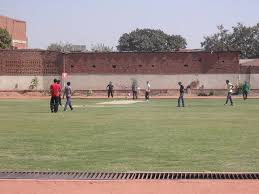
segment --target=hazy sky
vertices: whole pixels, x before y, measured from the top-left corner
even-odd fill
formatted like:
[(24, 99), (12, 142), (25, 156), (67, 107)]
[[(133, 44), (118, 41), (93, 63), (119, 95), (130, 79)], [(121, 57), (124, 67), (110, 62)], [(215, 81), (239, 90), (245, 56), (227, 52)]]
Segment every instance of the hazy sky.
[(188, 43), (188, 48), (200, 48), (200, 43), (205, 35), (209, 35), (215, 32), (217, 25), (222, 24), (226, 27), (229, 28), (239, 22), (249, 25), (253, 25), (259, 22), (259, 0), (160, 0), (72, 0), (0, 0), (0, 14), (27, 21), (27, 31), (29, 42), (29, 47), (34, 48), (46, 48), (50, 43), (62, 41), (65, 42), (70, 42), (74, 44), (85, 44), (89, 48), (91, 44), (102, 43), (106, 45), (116, 47), (119, 38), (123, 33), (128, 32), (137, 28), (148, 28), (161, 29), (165, 32), (171, 34), (179, 34), (186, 38)]

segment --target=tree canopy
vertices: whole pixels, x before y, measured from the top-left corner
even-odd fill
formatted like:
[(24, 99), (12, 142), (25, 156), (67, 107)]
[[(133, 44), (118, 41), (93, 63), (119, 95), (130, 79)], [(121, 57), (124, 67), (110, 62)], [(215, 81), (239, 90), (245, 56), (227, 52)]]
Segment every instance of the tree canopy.
[(54, 51), (65, 52), (69, 52), (73, 51), (73, 48), (71, 43), (64, 43), (60, 42), (58, 43), (52, 43), (48, 46), (47, 50)]
[(12, 44), (12, 39), (10, 35), (6, 29), (4, 29), (0, 28), (0, 48), (2, 49), (6, 49), (11, 48)]
[(184, 38), (180, 35), (169, 35), (165, 33), (161, 30), (147, 29), (137, 29), (133, 31), (132, 32), (123, 34), (119, 39), (117, 49), (120, 51), (175, 51), (177, 50), (186, 48), (187, 43), (185, 38)]
[(94, 52), (112, 52), (113, 51), (113, 47), (106, 46), (102, 43), (99, 43), (91, 46), (91, 51)]
[(259, 57), (259, 22), (258, 24), (254, 26), (248, 27), (240, 23), (236, 24), (238, 25), (232, 27), (232, 31), (225, 29), (223, 25), (218, 26), (218, 32), (210, 36), (208, 36), (204, 37), (204, 41), (200, 43), (202, 44), (201, 45), (205, 50), (210, 51), (240, 51), (241, 53), (241, 58), (252, 58)]

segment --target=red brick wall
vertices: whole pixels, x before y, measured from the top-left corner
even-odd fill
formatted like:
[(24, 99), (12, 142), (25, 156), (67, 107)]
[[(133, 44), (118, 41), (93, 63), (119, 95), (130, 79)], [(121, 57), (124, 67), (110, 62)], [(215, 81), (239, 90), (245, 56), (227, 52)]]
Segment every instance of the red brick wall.
[(243, 74), (259, 74), (259, 66), (240, 66), (240, 73)]
[(63, 58), (61, 53), (55, 52), (44, 51), (30, 50), (0, 50), (0, 75), (59, 75), (62, 70)]
[(124, 53), (115, 52), (113, 53), (75, 53), (67, 54), (65, 58), (66, 63), (65, 68), (66, 72), (71, 74), (86, 73), (92, 74), (99, 73), (138, 74), (195, 74), (208, 73), (212, 74), (231, 73), (239, 73), (239, 52), (220, 52), (212, 54), (208, 52), (192, 52), (158, 53), (130, 53), (132, 52)]
[(61, 74), (65, 66), (65, 72), (72, 74), (80, 74), (84, 73), (89, 74), (206, 74), (222, 74), (231, 73), (229, 74), (239, 73), (240, 69), (239, 62), (239, 52), (221, 52), (212, 54), (207, 52), (196, 52), (156, 53), (132, 53), (128, 52), (122, 53), (117, 52), (109, 53), (77, 53), (63, 54), (58, 52), (54, 52), (38, 50), (0, 50), (0, 75), (44, 75)]

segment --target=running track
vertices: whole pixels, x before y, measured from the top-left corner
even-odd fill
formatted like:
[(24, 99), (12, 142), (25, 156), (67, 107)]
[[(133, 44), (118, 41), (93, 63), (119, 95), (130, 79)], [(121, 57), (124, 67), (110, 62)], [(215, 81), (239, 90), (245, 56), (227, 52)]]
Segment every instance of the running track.
[(131, 180), (99, 181), (80, 180), (76, 181), (54, 180), (6, 180), (2, 179), (0, 182), (0, 194), (259, 194), (259, 180), (150, 180)]

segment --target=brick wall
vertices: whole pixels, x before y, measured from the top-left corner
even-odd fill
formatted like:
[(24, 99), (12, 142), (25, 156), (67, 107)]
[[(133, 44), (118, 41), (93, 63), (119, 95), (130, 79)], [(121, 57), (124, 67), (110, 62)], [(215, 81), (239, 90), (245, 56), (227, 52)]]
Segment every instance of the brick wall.
[(70, 74), (170, 74), (234, 74), (238, 74), (240, 71), (239, 58), (239, 52), (215, 52), (212, 54), (208, 52), (197, 52), (153, 53), (139, 53), (129, 52), (121, 53), (117, 52), (109, 53), (74, 53), (64, 54), (57, 52), (38, 50), (0, 50), (0, 75), (55, 75), (60, 74), (64, 71)]
[(240, 66), (240, 73), (243, 74), (259, 74), (259, 66)]
[(62, 54), (57, 52), (42, 51), (36, 50), (0, 50), (0, 75), (35, 75), (33, 76), (40, 75), (59, 75), (62, 70), (63, 58)]
[(239, 64), (239, 52), (216, 52), (212, 54), (208, 52), (193, 52), (157, 53), (136, 53), (132, 52), (124, 53), (115, 52), (113, 53), (70, 53), (65, 56), (65, 71), (70, 74), (86, 73), (91, 74), (99, 73), (110, 74), (181, 74), (196, 74), (203, 73), (214, 74), (239, 73), (240, 69)]

